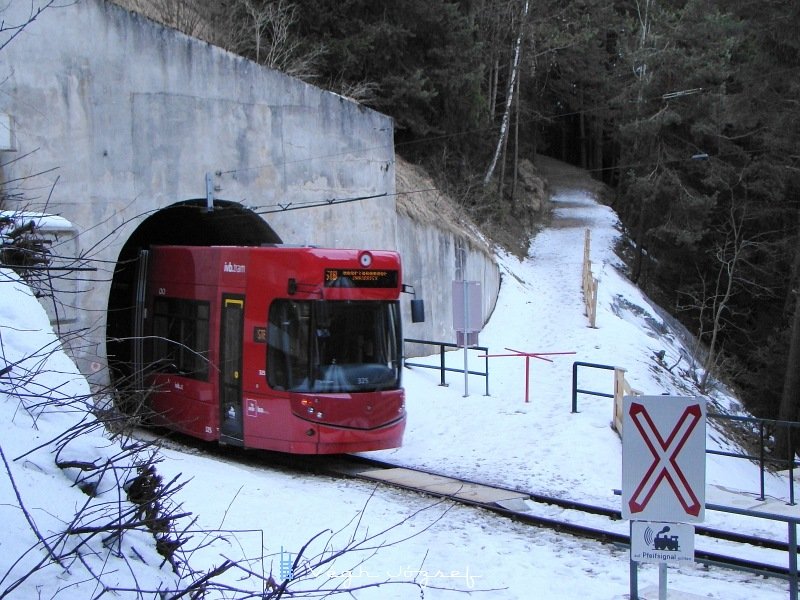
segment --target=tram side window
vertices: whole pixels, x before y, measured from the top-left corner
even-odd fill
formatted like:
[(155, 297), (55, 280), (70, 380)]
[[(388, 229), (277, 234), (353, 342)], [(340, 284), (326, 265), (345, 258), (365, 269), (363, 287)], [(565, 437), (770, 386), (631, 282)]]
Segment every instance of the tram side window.
[(154, 301), (153, 328), (153, 355), (150, 359), (157, 371), (176, 373), (186, 377), (202, 380), (208, 380), (209, 322), (210, 307), (208, 302), (170, 298), (159, 298)]
[(309, 388), (310, 356), (309, 347), (311, 316), (311, 307), (309, 302), (298, 302), (286, 300), (276, 300), (270, 307), (268, 321), (268, 343), (267, 374), (270, 387), (277, 390), (305, 390)]

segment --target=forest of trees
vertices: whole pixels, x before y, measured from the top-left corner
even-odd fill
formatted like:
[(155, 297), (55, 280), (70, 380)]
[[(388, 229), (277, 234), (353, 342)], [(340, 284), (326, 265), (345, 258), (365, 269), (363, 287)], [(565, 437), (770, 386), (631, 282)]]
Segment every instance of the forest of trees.
[(350, 97), (395, 118), (396, 150), (401, 156), (424, 165), (444, 189), (480, 221), (518, 222), (522, 203), (516, 190), (518, 160), (545, 153), (585, 168), (613, 188), (613, 205), (626, 227), (630, 277), (680, 319), (706, 343), (702, 360), (707, 372), (725, 373), (740, 389), (751, 410), (759, 416), (795, 420), (800, 416), (800, 239), (800, 151), (797, 144), (800, 126), (800, 4), (791, 0), (357, 0), (127, 0), (126, 5), (147, 4), (160, 20), (262, 63)]

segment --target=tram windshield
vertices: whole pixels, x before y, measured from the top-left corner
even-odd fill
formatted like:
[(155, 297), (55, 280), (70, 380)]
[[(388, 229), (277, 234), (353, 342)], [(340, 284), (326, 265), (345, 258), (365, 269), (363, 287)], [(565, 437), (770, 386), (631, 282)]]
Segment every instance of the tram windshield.
[(275, 300), (269, 310), (267, 372), (268, 383), (273, 389), (317, 393), (363, 392), (398, 388), (400, 383), (401, 339), (398, 302), (309, 301)]

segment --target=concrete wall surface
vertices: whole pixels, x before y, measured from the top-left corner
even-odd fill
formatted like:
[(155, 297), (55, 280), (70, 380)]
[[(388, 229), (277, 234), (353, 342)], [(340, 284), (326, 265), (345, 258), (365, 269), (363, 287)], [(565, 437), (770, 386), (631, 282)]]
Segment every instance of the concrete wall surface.
[[(399, 249), (404, 257), (404, 278), (426, 302), (427, 323), (411, 325), (407, 297), (402, 301), (407, 337), (452, 340), (451, 281), (462, 275), (483, 282), (485, 316), (492, 312), (500, 276), (490, 254), (462, 235), (397, 214), (393, 122), (389, 117), (170, 29), (102, 0), (78, 0), (49, 6), (0, 52), (0, 126), (5, 126), (0, 156), (0, 173), (6, 210), (27, 210), (59, 214), (73, 224), (73, 230), (59, 232), (62, 252), (86, 257), (98, 270), (69, 282), (69, 295), (60, 309), (61, 333), (87, 332), (70, 348), (80, 368), (100, 383), (107, 383), (106, 358), (107, 310), (115, 271), (126, 243), (143, 230), (143, 220), (177, 203), (206, 198), (208, 182), (216, 199), (250, 209), (253, 218), (265, 220), (284, 243), (375, 249)], [(0, 7), (0, 46), (46, 1), (13, 1)], [(372, 198), (337, 205), (329, 202), (363, 197)], [(283, 211), (320, 203), (326, 206)]]
[[(396, 249), (393, 123), (389, 117), (169, 29), (101, 0), (80, 0), (46, 9), (0, 52), (0, 112), (11, 116), (14, 152), (0, 152), (0, 181), (6, 181), (5, 193), (24, 198), (16, 205), (7, 197), (5, 209), (43, 210), (61, 215), (73, 223), (78, 231), (77, 252), (91, 258), (101, 269), (91, 280), (78, 283), (76, 329), (90, 329), (93, 343), (76, 350), (80, 367), (104, 365), (104, 318), (113, 268), (123, 244), (146, 216), (177, 202), (206, 197), (206, 173), (211, 173), (216, 197), (244, 205), (262, 215), (285, 243)], [(8, 4), (0, 15), (6, 25), (0, 44), (43, 3), (15, 2)], [(268, 214), (272, 210), (317, 202), (375, 195), (381, 197), (335, 206)]]
[[(442, 228), (433, 223), (424, 223), (401, 213), (398, 217), (398, 232), (399, 248), (404, 260), (404, 280), (415, 287), (417, 297), (424, 299), (428, 316), (425, 323), (416, 324), (406, 320), (404, 324), (404, 337), (440, 342), (456, 343), (456, 336), (453, 320), (453, 280), (477, 281), (481, 286), (481, 322), (485, 324), (494, 309), (500, 285), (500, 274), (498, 266), (490, 252), (476, 237)], [(406, 345), (406, 351), (409, 356), (437, 353), (438, 348), (427, 345)]]

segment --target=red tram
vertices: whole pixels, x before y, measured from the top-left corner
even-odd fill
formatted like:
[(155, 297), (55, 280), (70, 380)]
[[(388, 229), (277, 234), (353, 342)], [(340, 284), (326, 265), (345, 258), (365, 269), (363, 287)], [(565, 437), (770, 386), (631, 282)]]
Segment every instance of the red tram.
[(406, 422), (404, 392), (401, 386), (402, 338), (398, 296), (403, 289), (400, 259), (396, 252), (322, 249), (310, 247), (156, 246), (145, 254), (146, 289), (140, 327), (145, 341), (142, 360), (148, 367), (146, 385), (153, 422), (208, 441), (301, 454), (356, 452), (400, 446)]

